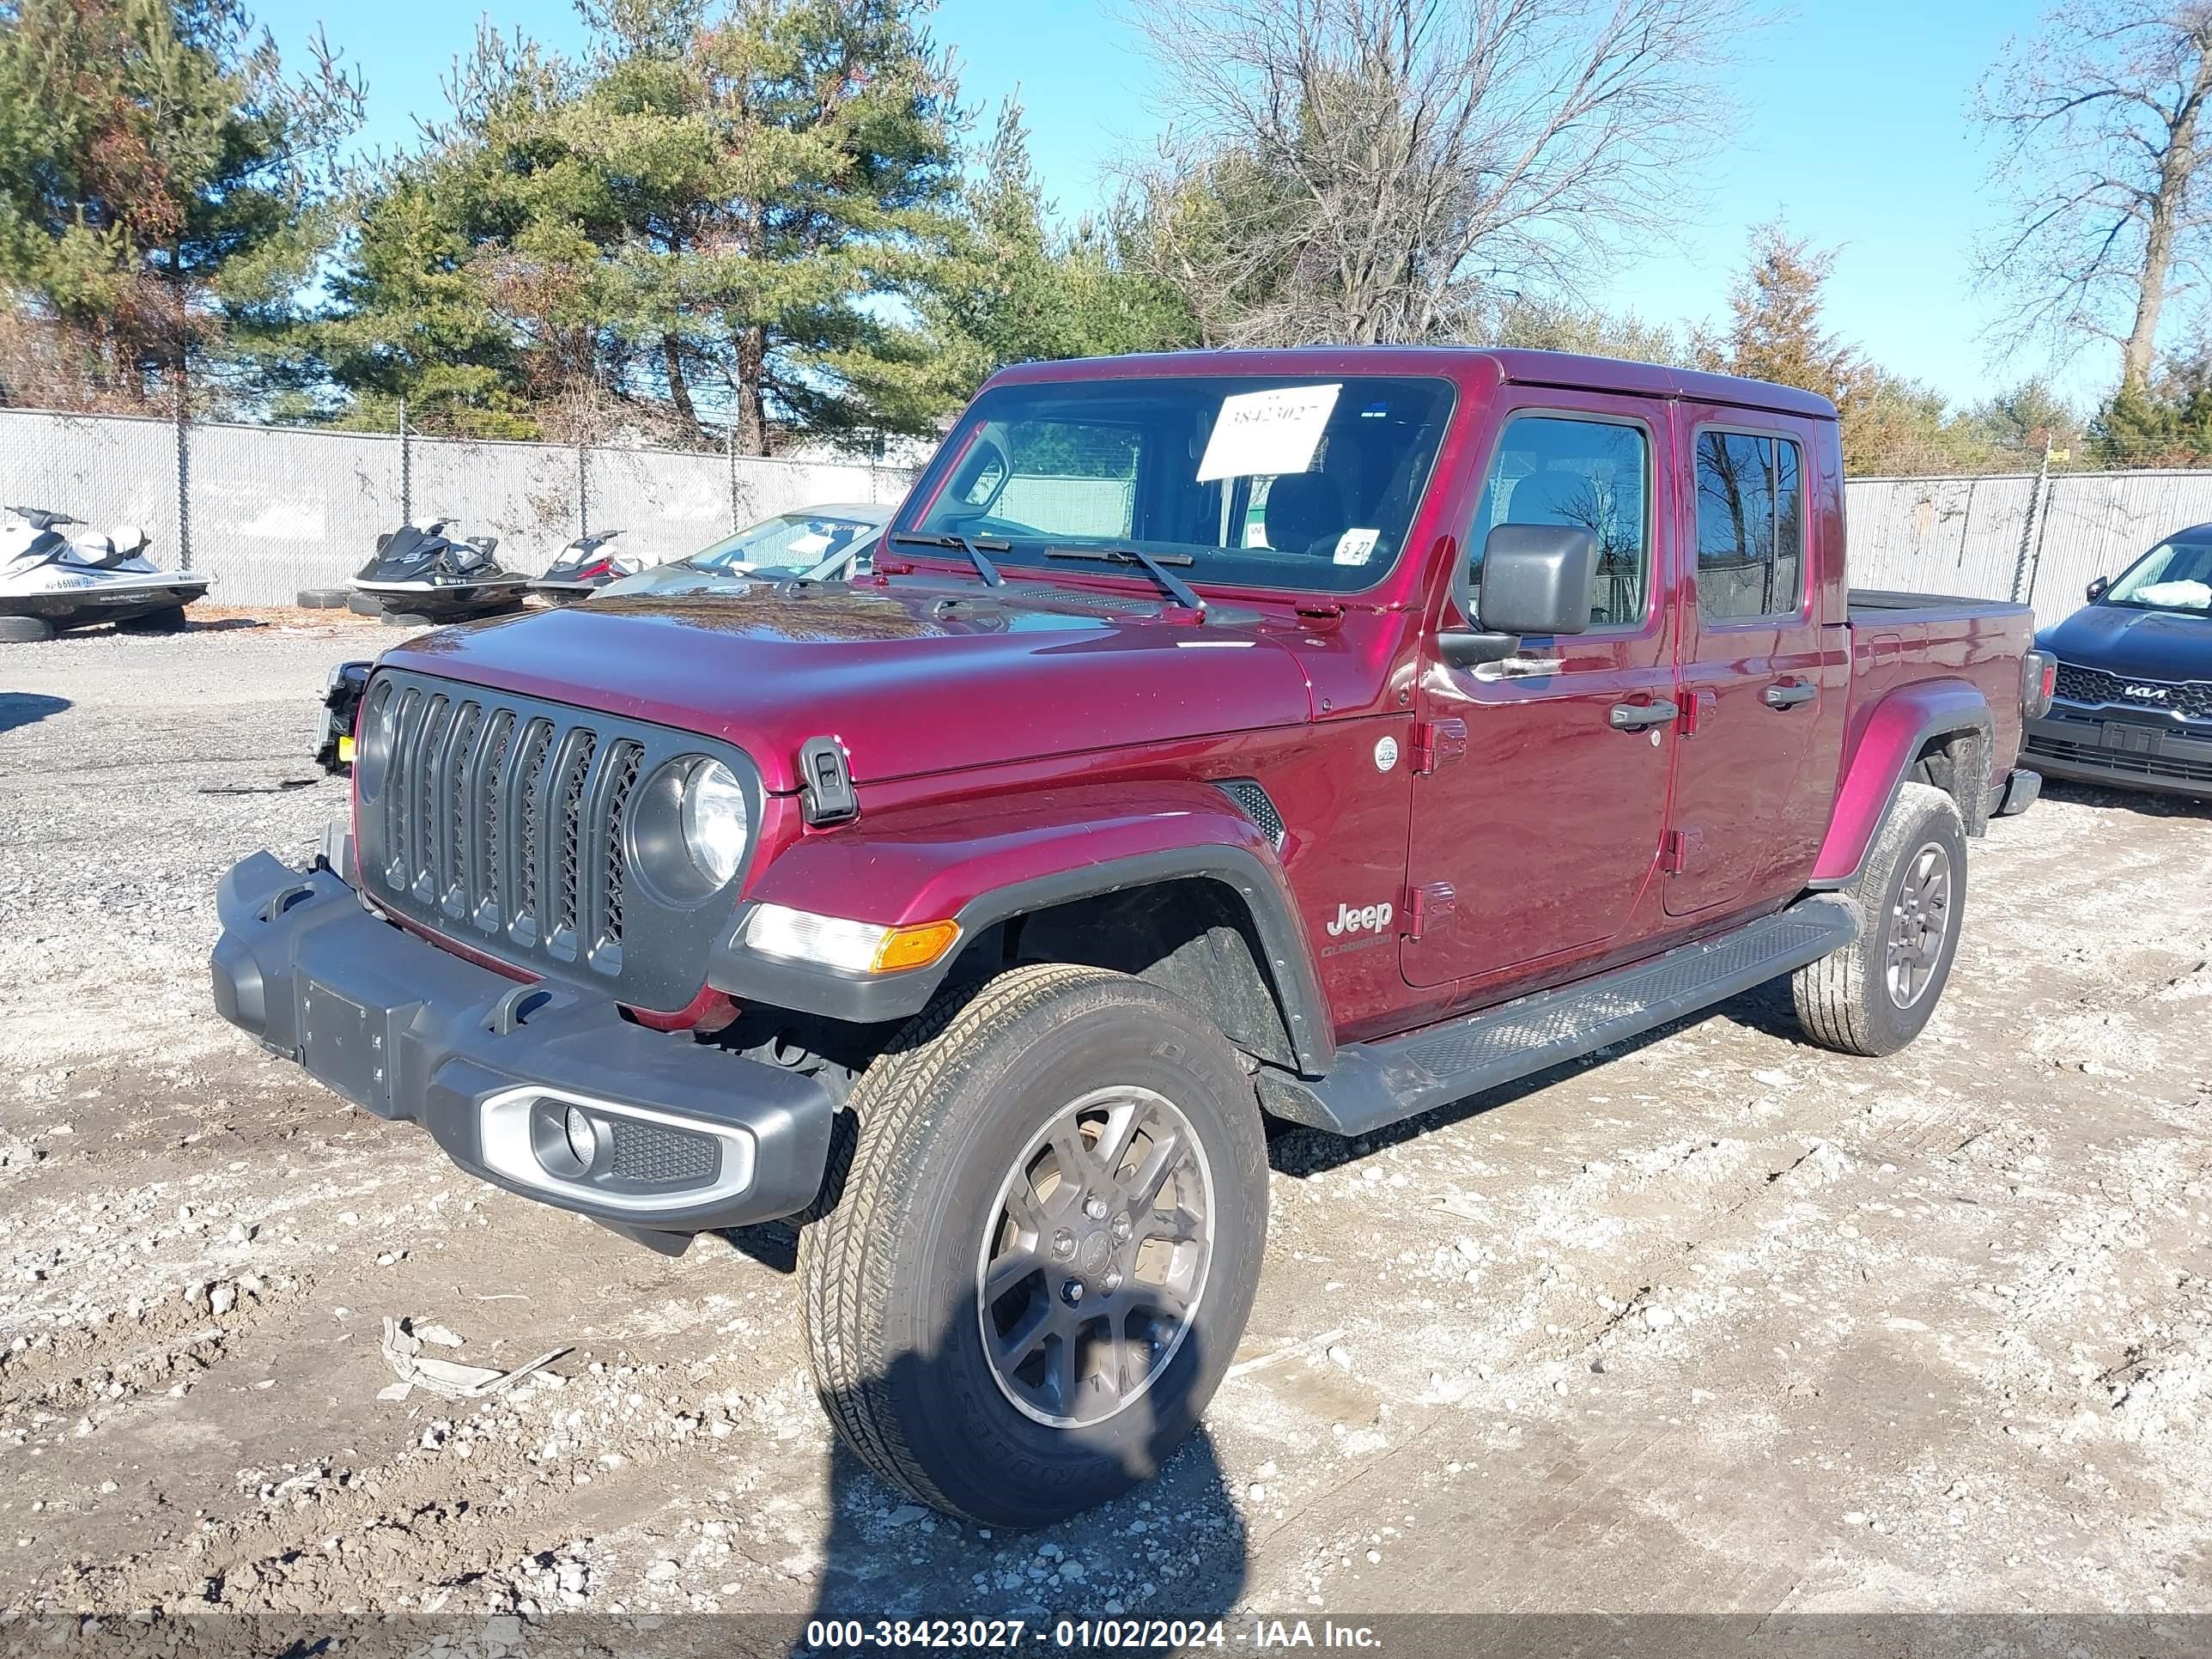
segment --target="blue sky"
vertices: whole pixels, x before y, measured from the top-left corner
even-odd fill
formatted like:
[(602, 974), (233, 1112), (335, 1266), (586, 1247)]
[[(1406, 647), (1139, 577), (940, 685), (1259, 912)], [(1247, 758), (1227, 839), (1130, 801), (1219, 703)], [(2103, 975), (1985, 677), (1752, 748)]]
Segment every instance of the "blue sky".
[[(1594, 290), (1601, 302), (1657, 320), (1718, 319), (1751, 224), (1775, 216), (1839, 255), (1829, 292), (1832, 325), (1893, 371), (1929, 382), (1961, 403), (2048, 366), (2038, 359), (1990, 362), (1983, 335), (1990, 307), (1972, 293), (1967, 260), (1970, 234), (1990, 217), (1983, 184), (1987, 157), (1966, 114), (1976, 82), (2009, 33), (2032, 26), (2034, 5), (1996, 0), (1804, 0), (1755, 40), (1737, 76), (1738, 133), (1687, 191), (1681, 243), (1626, 264)], [(1090, 0), (940, 0), (933, 31), (958, 53), (965, 100), (986, 110), (1018, 86), (1032, 127), (1034, 153), (1048, 193), (1071, 216), (1108, 194), (1112, 156), (1158, 131), (1149, 70), (1108, 4)], [(488, 13), (439, 0), (384, 0), (371, 8), (323, 0), (261, 0), (258, 9), (291, 60), (319, 23), (368, 79), (369, 122), (362, 142), (390, 149), (412, 141), (415, 118), (441, 107), (441, 82), (484, 16), (558, 46), (579, 42), (582, 29), (568, 0), (505, 0)], [(2060, 381), (2078, 401), (2093, 400), (2118, 370), (2110, 350), (2092, 349)]]

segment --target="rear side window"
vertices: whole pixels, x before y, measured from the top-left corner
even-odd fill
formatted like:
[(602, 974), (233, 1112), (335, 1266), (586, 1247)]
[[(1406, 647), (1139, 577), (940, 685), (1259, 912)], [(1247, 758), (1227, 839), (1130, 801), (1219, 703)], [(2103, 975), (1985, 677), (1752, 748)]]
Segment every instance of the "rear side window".
[(1701, 617), (1723, 622), (1794, 613), (1800, 609), (1804, 593), (1802, 460), (1799, 446), (1791, 440), (1761, 434), (1709, 429), (1698, 433), (1696, 447), (1698, 550), (1697, 586)]
[(1592, 626), (1632, 625), (1643, 620), (1650, 556), (1648, 513), (1650, 464), (1648, 439), (1641, 428), (1628, 423), (1550, 416), (1522, 416), (1508, 422), (1481, 498), (1469, 539), (1472, 583), (1478, 616), (1483, 555), (1490, 532), (1502, 524), (1572, 526), (1590, 529), (1598, 544), (1599, 557), (1591, 594)]

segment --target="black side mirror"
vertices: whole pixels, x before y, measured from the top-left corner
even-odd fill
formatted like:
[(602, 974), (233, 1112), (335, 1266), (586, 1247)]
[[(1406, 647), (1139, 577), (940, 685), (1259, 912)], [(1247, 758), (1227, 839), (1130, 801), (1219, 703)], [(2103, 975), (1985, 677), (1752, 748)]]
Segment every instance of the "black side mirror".
[(1590, 596), (1597, 567), (1598, 544), (1591, 531), (1578, 526), (1505, 524), (1492, 528), (1485, 544), (1482, 584), (1479, 601), (1470, 606), (1468, 574), (1463, 567), (1455, 579), (1456, 598), (1478, 622), (1475, 630), (1450, 630), (1439, 637), (1439, 649), (1448, 662), (1469, 667), (1512, 656), (1523, 635), (1577, 635), (1587, 630), (1590, 618)]
[(2101, 575), (2089, 581), (2086, 589), (2086, 598), (2091, 603), (2096, 603), (2109, 590), (2112, 585), (2110, 579)]

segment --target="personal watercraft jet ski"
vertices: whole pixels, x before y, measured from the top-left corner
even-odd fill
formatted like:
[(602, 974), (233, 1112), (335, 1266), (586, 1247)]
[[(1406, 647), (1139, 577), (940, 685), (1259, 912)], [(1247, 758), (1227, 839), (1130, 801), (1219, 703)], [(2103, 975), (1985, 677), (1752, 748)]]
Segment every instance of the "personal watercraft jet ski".
[(497, 538), (459, 538), (448, 536), (442, 520), (423, 527), (409, 525), (380, 538), (377, 553), (349, 582), (354, 590), (380, 604), (387, 615), (415, 617), (441, 623), (491, 615), (518, 605), (528, 584), (527, 577), (502, 568), (493, 561)]
[(0, 507), (0, 623), (12, 624), (0, 630), (15, 638), (40, 637), (52, 631), (108, 621), (152, 631), (184, 626), (184, 607), (204, 596), (213, 579), (199, 573), (159, 569), (144, 556), (151, 540), (141, 528), (125, 525), (104, 533), (69, 515), (39, 507)]
[(556, 603), (570, 603), (586, 598), (610, 583), (636, 574), (643, 568), (643, 561), (633, 556), (617, 552), (606, 545), (623, 533), (618, 529), (580, 538), (567, 545), (542, 576), (528, 583), (528, 590)]

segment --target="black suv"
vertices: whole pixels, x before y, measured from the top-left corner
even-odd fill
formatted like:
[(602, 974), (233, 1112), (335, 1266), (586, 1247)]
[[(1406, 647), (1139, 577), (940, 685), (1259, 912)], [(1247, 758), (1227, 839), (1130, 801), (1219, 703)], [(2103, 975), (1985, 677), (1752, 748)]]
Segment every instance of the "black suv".
[(2088, 605), (2039, 636), (2038, 645), (2057, 659), (2055, 698), (2048, 714), (2028, 724), (2025, 763), (2046, 775), (2212, 799), (2212, 523), (2179, 531), (2130, 566), (2116, 581), (2100, 577), (2087, 587)]

